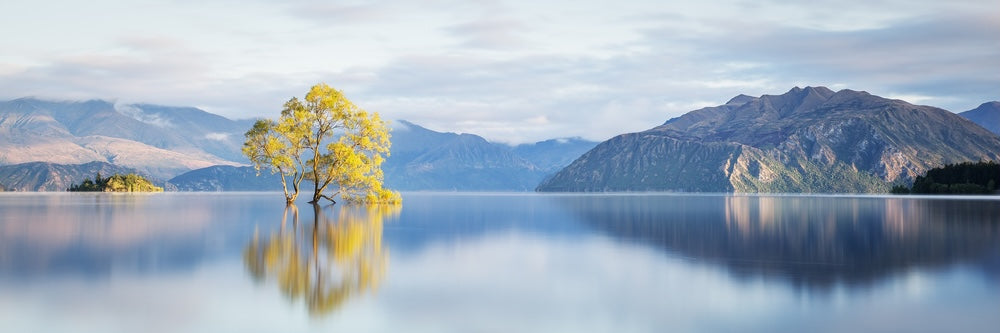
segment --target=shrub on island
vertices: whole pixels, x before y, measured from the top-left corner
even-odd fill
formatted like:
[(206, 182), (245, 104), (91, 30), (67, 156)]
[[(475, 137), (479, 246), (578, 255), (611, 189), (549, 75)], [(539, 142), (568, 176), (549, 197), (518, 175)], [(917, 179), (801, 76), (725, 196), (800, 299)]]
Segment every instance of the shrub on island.
[(163, 188), (156, 186), (142, 176), (132, 173), (123, 175), (121, 174), (116, 174), (107, 178), (102, 178), (99, 172), (93, 181), (88, 178), (78, 185), (73, 185), (67, 190), (71, 192), (164, 192)]

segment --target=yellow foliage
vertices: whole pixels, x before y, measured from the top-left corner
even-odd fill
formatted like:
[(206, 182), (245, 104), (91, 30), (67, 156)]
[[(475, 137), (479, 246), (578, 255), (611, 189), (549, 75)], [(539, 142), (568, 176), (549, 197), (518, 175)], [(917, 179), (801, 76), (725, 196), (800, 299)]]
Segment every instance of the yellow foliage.
[[(374, 292), (383, 278), (388, 265), (388, 252), (382, 244), (383, 223), (386, 218), (397, 215), (400, 211), (400, 205), (351, 205), (338, 208), (335, 219), (327, 216), (316, 205), (314, 220), (304, 225), (298, 224), (298, 214), (295, 206), (288, 206), (281, 230), (263, 239), (256, 233), (244, 250), (244, 263), (249, 273), (258, 282), (273, 279), (283, 293), (292, 300), (303, 300), (312, 315), (323, 315), (331, 313), (349, 299), (365, 292)], [(291, 230), (285, 228), (288, 210), (293, 213), (293, 221)]]
[[(399, 194), (382, 188), (383, 176), (381, 164), (389, 154), (390, 144), (390, 129), (378, 113), (369, 113), (351, 102), (341, 91), (321, 83), (312, 87), (302, 100), (295, 97), (286, 102), (279, 120), (259, 120), (247, 134), (243, 150), (258, 171), (268, 167), (272, 172), (281, 174), (287, 202), (293, 202), (299, 191), (299, 184), (304, 178), (314, 182), (312, 202), (317, 202), (322, 198), (331, 199), (338, 195), (350, 202), (400, 203)], [(291, 177), (292, 192), (289, 191), (285, 176)], [(326, 189), (331, 186), (335, 189), (333, 195), (326, 195)]]

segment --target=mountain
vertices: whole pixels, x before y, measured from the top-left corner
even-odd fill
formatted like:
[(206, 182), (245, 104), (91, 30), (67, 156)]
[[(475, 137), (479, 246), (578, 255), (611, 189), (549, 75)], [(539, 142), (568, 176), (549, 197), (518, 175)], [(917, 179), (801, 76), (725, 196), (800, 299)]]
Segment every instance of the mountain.
[[(436, 132), (404, 120), (394, 122), (390, 156), (383, 165), (386, 186), (395, 190), (419, 191), (424, 190), (453, 191), (525, 191), (533, 189), (544, 177), (560, 169), (597, 143), (577, 138), (548, 140), (531, 144), (524, 144), (514, 147), (490, 142), (477, 135)], [(213, 166), (188, 172), (167, 181), (182, 191), (272, 191), (281, 189), (279, 178), (264, 170), (259, 177), (252, 167)]]
[(71, 185), (80, 183), (87, 179), (93, 180), (99, 172), (104, 178), (117, 173), (121, 174), (138, 173), (134, 169), (118, 166), (103, 162), (93, 162), (75, 165), (66, 165), (43, 162), (30, 162), (23, 164), (0, 166), (0, 180), (7, 191), (66, 191)]
[(1000, 135), (1000, 102), (996, 101), (984, 103), (975, 109), (960, 113), (959, 115), (987, 129), (996, 134)]
[[(98, 100), (67, 102), (22, 98), (0, 103), (0, 165), (13, 165), (31, 162), (74, 165), (97, 161), (136, 170), (155, 179), (169, 179), (183, 190), (198, 191), (239, 190), (275, 190), (276, 186), (250, 175), (249, 169), (237, 167), (248, 163), (240, 150), (244, 132), (253, 125), (251, 120), (235, 121), (191, 107), (172, 107), (147, 104), (124, 104)], [(566, 165), (596, 143), (578, 139), (559, 139), (513, 147), (488, 141), (477, 135), (435, 132), (406, 121), (399, 121), (393, 133), (391, 155), (383, 166), (388, 187), (404, 190), (524, 191), (533, 189), (541, 179)], [(22, 184), (18, 188), (46, 188), (41, 184)]]
[(0, 103), (0, 164), (14, 164), (30, 162), (45, 162), (61, 164), (77, 164), (98, 161), (137, 169), (157, 178), (166, 179), (190, 170), (215, 165), (238, 165), (246, 162), (241, 153), (242, 133), (251, 126), (251, 120), (235, 121), (194, 108), (160, 106), (145, 104), (119, 104), (98, 100), (79, 102), (61, 102), (22, 98)]
[(168, 183), (174, 185), (180, 191), (216, 192), (223, 191), (282, 191), (279, 177), (264, 169), (259, 173), (252, 167), (214, 166), (191, 171), (170, 179)]
[(824, 87), (794, 88), (784, 94), (755, 97), (740, 95), (723, 105), (695, 110), (647, 131), (619, 135), (602, 143), (538, 186), (537, 191), (674, 191), (709, 192), (888, 192), (890, 184), (912, 182), (913, 178), (931, 168), (955, 162), (1000, 159), (1000, 137), (953, 113), (937, 108), (888, 99), (853, 90), (832, 91)]
[(400, 120), (393, 129), (390, 156), (383, 165), (386, 186), (398, 190), (447, 190), (451, 191), (478, 190), (484, 191), (501, 190), (525, 191), (531, 189), (545, 176), (544, 171), (525, 159), (519, 156), (508, 146), (496, 143), (492, 143), (477, 135), (436, 132), (404, 120)]
[(529, 144), (523, 144), (513, 147), (516, 154), (529, 161), (547, 174), (555, 173), (571, 163), (584, 153), (595, 147), (599, 143), (577, 137), (569, 138), (552, 139)]

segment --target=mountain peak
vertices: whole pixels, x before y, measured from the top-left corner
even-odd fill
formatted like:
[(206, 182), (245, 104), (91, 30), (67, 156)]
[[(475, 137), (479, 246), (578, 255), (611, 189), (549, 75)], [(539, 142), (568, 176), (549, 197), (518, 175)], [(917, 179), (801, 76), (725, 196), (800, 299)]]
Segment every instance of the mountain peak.
[(778, 96), (789, 97), (796, 97), (803, 100), (807, 99), (825, 101), (837, 93), (828, 88), (823, 86), (806, 86), (804, 89), (797, 86), (791, 89), (787, 92)]
[(978, 107), (975, 109), (988, 109), (986, 108), (993, 109), (1000, 109), (1000, 101), (990, 101), (982, 104)]
[(400, 119), (391, 122), (389, 126), (393, 132), (410, 131), (420, 133), (429, 133), (433, 131), (424, 127), (409, 121)]
[(69, 100), (51, 99), (41, 98), (33, 96), (26, 96), (11, 100), (8, 102), (19, 103), (26, 103), (49, 104), (68, 104), (91, 105), (97, 104), (104, 105), (110, 105), (114, 103), (101, 99), (77, 100)]
[(389, 123), (393, 130), (412, 130), (420, 132), (432, 132), (442, 134), (446, 134), (457, 135), (456, 133), (446, 132), (438, 132), (417, 124), (408, 120), (398, 119), (398, 120), (393, 121), (399, 125)]
[(959, 115), (987, 129), (996, 134), (1000, 135), (1000, 102), (996, 101), (991, 101), (982, 104), (976, 108), (971, 110), (959, 113)]
[(739, 94), (731, 99), (725, 104), (728, 105), (741, 105), (752, 101), (757, 99), (757, 97), (755, 97), (743, 94)]
[(422, 127), (411, 122), (407, 120), (400, 119), (395, 121), (399, 123), (400, 124), (410, 128), (414, 127), (417, 127), (422, 128)]
[(835, 93), (835, 92), (828, 88), (824, 86), (807, 86), (802, 88), (795, 86), (785, 94), (792, 93), (814, 93), (822, 95), (831, 95)]
[[(694, 110), (647, 131), (620, 135), (600, 144), (539, 185), (539, 191), (645, 191), (830, 192), (887, 192), (891, 184), (908, 182), (930, 168), (951, 162), (1000, 159), (1000, 138), (985, 129), (942, 109), (883, 98), (863, 91), (843, 90), (835, 92), (824, 87), (796, 87), (780, 95), (763, 95), (753, 102), (736, 105), (744, 96), (724, 105)], [(961, 114), (971, 120), (978, 114), (1000, 115), (1000, 109), (990, 109), (991, 102), (981, 109)]]

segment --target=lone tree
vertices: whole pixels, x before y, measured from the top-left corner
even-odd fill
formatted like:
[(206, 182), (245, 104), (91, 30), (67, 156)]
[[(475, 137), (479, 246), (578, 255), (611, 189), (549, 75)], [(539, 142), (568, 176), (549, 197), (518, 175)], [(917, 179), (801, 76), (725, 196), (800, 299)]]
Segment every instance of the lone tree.
[[(383, 175), (380, 165), (389, 154), (390, 142), (389, 129), (378, 113), (369, 113), (349, 101), (341, 91), (321, 83), (312, 87), (303, 100), (294, 97), (286, 102), (278, 120), (264, 119), (258, 120), (246, 134), (243, 152), (251, 161), (256, 170), (269, 169), (280, 176), (287, 204), (292, 204), (298, 196), (302, 180), (310, 180), (314, 185), (311, 203), (318, 203), (322, 197), (336, 203), (333, 198), (338, 195), (349, 201), (380, 203), (400, 203), (399, 193), (382, 188)], [(335, 189), (331, 196), (326, 194), (328, 188)]]

